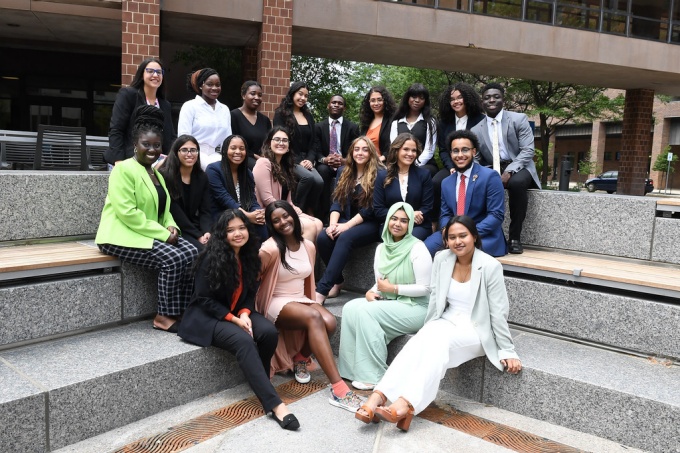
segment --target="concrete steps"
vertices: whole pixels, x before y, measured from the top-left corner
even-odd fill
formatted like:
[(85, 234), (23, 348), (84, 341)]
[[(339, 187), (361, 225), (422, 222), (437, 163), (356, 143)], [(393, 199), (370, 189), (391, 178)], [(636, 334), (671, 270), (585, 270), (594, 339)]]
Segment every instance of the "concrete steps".
[(148, 320), (127, 325), (0, 352), (0, 437), (11, 449), (0, 448), (0, 450), (18, 452), (50, 451), (82, 440), (243, 382), (243, 377), (233, 357), (215, 348), (201, 348), (184, 343), (175, 335), (153, 330)]

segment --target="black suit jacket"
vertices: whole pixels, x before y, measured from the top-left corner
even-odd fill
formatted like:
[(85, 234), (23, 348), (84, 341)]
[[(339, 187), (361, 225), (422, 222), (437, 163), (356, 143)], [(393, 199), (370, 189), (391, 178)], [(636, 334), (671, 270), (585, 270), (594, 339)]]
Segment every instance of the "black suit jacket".
[[(390, 136), (392, 119), (384, 116), (381, 124), (379, 136), (379, 148), (380, 154), (386, 157), (388, 155), (391, 143)], [(366, 127), (365, 129), (360, 131), (360, 135), (364, 135), (369, 131)]]
[[(316, 161), (329, 155), (330, 149), (330, 126), (329, 119), (327, 118), (320, 123), (316, 123), (315, 128)], [(342, 123), (340, 135), (341, 154), (343, 158), (347, 156), (349, 147), (352, 141), (360, 136), (358, 125), (344, 118)]]
[[(109, 149), (105, 151), (104, 158), (108, 163), (113, 164), (117, 161), (121, 161), (133, 156), (134, 147), (131, 134), (134, 123), (133, 113), (138, 106), (146, 105), (146, 98), (143, 90), (130, 87), (120, 88), (113, 107), (109, 132)], [(172, 112), (171, 105), (167, 100), (159, 98), (159, 106), (164, 115), (164, 124), (162, 142), (163, 153), (168, 155), (171, 147), (176, 138), (176, 134), (172, 119)]]
[[(432, 178), (430, 172), (425, 168), (412, 165), (409, 170), (407, 192), (405, 201), (410, 204), (415, 211), (421, 211), (424, 219), (421, 225), (428, 225), (428, 229), (433, 206), (433, 191)], [(389, 185), (383, 186), (388, 172), (378, 172), (375, 182), (374, 191), (374, 201), (373, 206), (375, 217), (378, 221), (384, 223), (390, 207), (395, 203), (404, 201), (401, 196), (401, 190), (398, 177), (393, 179)]]
[(202, 346), (211, 346), (214, 328), (219, 321), (226, 321), (225, 317), (229, 313), (238, 317), (238, 312), (244, 309), (255, 311), (254, 303), (256, 288), (249, 288), (245, 285), (233, 311), (230, 306), (233, 290), (228, 290), (218, 293), (211, 290), (207, 276), (207, 269), (206, 260), (203, 260), (196, 272), (195, 277), (194, 289), (191, 302), (184, 314), (179, 327), (178, 335), (186, 341)]
[[(447, 170), (451, 170), (454, 166), (450, 154), (450, 143), (446, 143), (448, 135), (457, 129), (455, 123), (446, 123), (440, 120), (438, 127), (438, 143), (440, 159)], [(481, 113), (473, 117), (469, 117), (466, 126), (466, 130), (470, 130), (485, 118), (485, 115)]]
[(210, 230), (212, 226), (211, 198), (208, 179), (205, 173), (201, 172), (197, 175), (193, 175), (190, 186), (190, 196), (188, 200), (183, 199), (171, 200), (170, 211), (183, 236), (190, 236), (197, 239)]

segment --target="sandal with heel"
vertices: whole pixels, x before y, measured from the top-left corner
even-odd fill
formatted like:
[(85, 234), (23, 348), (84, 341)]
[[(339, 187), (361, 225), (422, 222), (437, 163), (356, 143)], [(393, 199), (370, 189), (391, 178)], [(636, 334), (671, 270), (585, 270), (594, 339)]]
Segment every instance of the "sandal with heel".
[[(360, 413), (359, 411), (355, 412), (355, 418), (367, 424), (374, 423), (378, 423), (380, 420), (374, 412), (367, 404), (363, 404), (359, 410), (364, 410), (365, 414)], [(374, 393), (378, 394), (381, 398), (381, 402), (377, 406), (383, 406), (387, 401), (385, 396), (381, 391), (374, 390), (373, 394)]]
[(406, 432), (409, 430), (410, 424), (415, 414), (415, 410), (409, 401), (402, 397), (400, 397), (408, 406), (407, 412), (401, 416), (397, 415), (396, 410), (389, 407), (378, 406), (375, 411), (375, 415), (382, 420), (391, 423), (396, 423), (396, 427)]

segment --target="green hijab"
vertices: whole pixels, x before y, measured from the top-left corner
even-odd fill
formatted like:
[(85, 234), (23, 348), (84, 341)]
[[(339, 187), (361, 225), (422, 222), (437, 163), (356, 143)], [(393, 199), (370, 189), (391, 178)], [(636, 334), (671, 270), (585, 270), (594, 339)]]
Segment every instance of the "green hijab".
[[(398, 202), (390, 207), (385, 222), (382, 233), (383, 246), (379, 258), (378, 270), (382, 277), (388, 279), (390, 283), (399, 285), (402, 284), (411, 284), (415, 283), (415, 275), (413, 269), (413, 265), (410, 259), (410, 254), (413, 246), (420, 240), (412, 235), (414, 224), (414, 211), (410, 204), (403, 202)], [(395, 241), (389, 230), (389, 222), (394, 213), (399, 210), (403, 210), (409, 219), (408, 230), (404, 237), (399, 241)], [(421, 301), (422, 297), (413, 298), (408, 296), (398, 295), (393, 293), (383, 292), (383, 296), (387, 299), (396, 299), (402, 302), (413, 304), (428, 303), (425, 301)]]

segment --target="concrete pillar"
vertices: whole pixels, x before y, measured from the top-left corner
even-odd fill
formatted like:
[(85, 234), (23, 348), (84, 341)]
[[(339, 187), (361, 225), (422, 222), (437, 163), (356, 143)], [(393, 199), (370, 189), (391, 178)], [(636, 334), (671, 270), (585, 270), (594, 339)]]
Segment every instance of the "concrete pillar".
[(664, 118), (664, 111), (662, 110), (656, 112), (655, 116), (654, 131), (652, 146), (650, 169), (650, 177), (654, 182), (655, 188), (660, 188), (662, 183), (665, 183), (664, 177), (662, 172), (655, 171), (651, 171), (651, 168), (654, 164), (659, 154), (661, 154), (668, 145), (670, 138), (670, 118)]
[(648, 160), (652, 145), (651, 134), (653, 113), (654, 91), (647, 89), (632, 89), (626, 91), (622, 135), (622, 156), (619, 171), (619, 177), (617, 187), (617, 193), (622, 194), (644, 196), (645, 179), (648, 169)]
[[(592, 125), (592, 130), (590, 150), (590, 162), (594, 164), (595, 172), (599, 172), (603, 169), (604, 161), (604, 156), (606, 145), (606, 124), (598, 120), (595, 120)], [(591, 174), (587, 177), (591, 178), (598, 175), (594, 174)]]
[(160, 0), (122, 0), (122, 43), (121, 54), (122, 58), (121, 79), (121, 84), (125, 86), (130, 84), (139, 65), (144, 59), (151, 57), (160, 57)]
[(242, 54), (242, 76), (243, 82), (250, 80), (257, 80), (258, 62), (258, 47), (244, 47)]
[(262, 113), (272, 118), (276, 108), (287, 92), (290, 85), (290, 72), (292, 49), (292, 24), (293, 0), (263, 0), (263, 17), (257, 53), (257, 79), (263, 86), (264, 95), (261, 109)]

